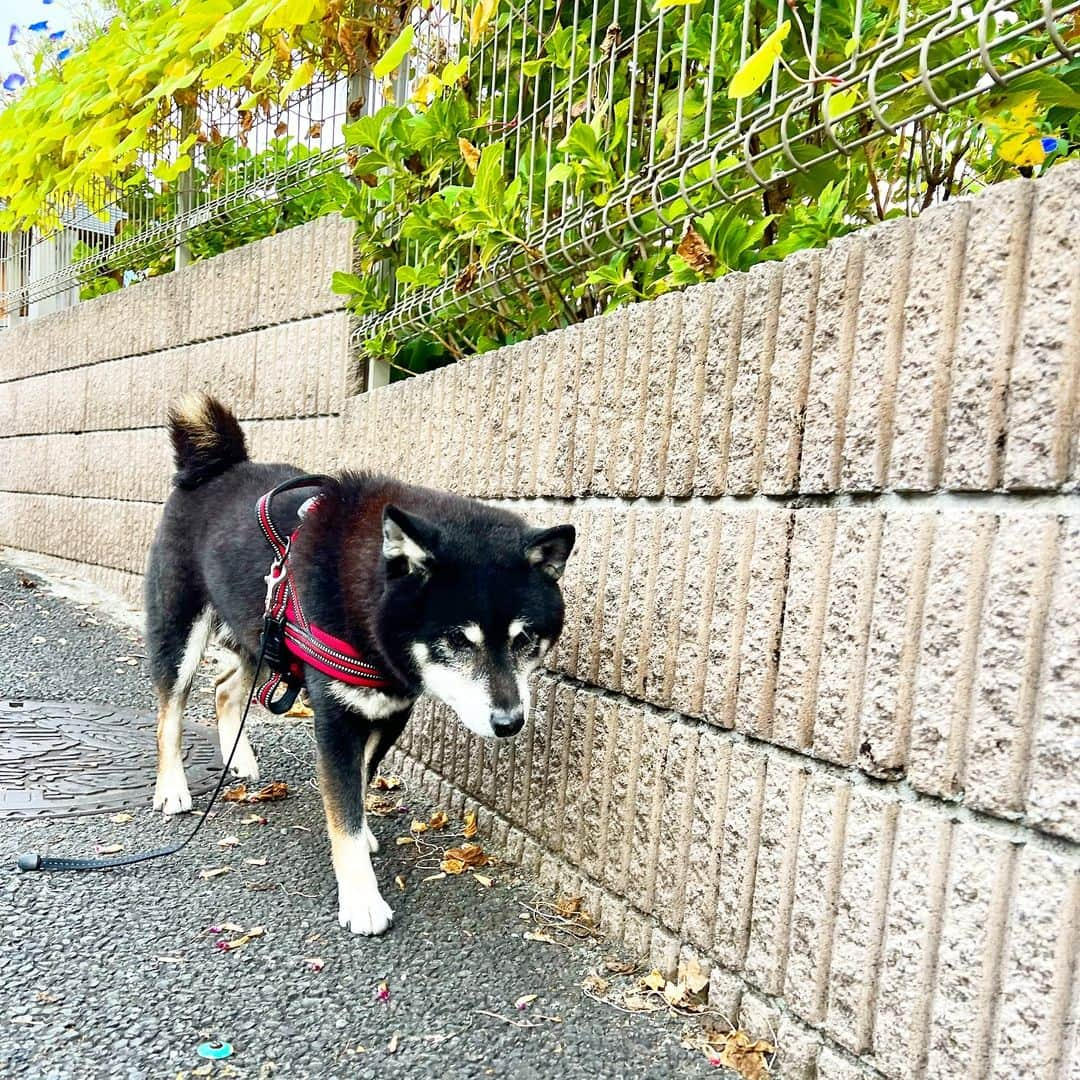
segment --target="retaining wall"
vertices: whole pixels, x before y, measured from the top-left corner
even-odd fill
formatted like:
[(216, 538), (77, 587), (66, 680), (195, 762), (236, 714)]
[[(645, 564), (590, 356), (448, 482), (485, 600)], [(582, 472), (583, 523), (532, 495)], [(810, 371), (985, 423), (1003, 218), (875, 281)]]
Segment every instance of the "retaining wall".
[[(359, 466), (509, 504), (539, 523), (575, 522), (580, 539), (566, 576), (568, 621), (524, 733), (509, 744), (484, 743), (431, 703), (420, 704), (393, 765), (451, 805), (479, 804), (495, 837), (557, 887), (583, 894), (608, 933), (670, 972), (693, 953), (713, 966), (713, 1002), (755, 1031), (777, 1031), (784, 1078), (1077, 1077), (1077, 925), (1080, 914), (1080, 547), (1077, 404), (1080, 338), (1080, 167), (1073, 165), (844, 240), (408, 381), (349, 398), (344, 318), (321, 293), (294, 315), (287, 271), (269, 308), (258, 296), (194, 318), (182, 298), (224, 294), (256, 264), (274, 276), (287, 248), (324, 251), (324, 281), (348, 230), (327, 221), (186, 271), (0, 337), (0, 447), (8, 447), (0, 505), (0, 542), (107, 568), (134, 585), (169, 470), (160, 422), (165, 395), (184, 386), (209, 386), (241, 407), (257, 452), (315, 467)], [(168, 311), (168, 334), (106, 346), (150, 308)], [(109, 356), (55, 364), (90, 333)], [(298, 381), (292, 361), (320, 332), (329, 336)], [(244, 332), (197, 343), (207, 325), (226, 329), (245, 312)]]

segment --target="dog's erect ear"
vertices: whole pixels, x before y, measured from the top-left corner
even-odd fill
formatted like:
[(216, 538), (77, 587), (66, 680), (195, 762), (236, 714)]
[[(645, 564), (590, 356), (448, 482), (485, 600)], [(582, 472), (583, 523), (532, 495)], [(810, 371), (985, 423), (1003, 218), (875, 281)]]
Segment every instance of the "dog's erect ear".
[(525, 558), (553, 580), (559, 580), (563, 575), (567, 561), (573, 549), (576, 537), (575, 528), (571, 525), (562, 525), (547, 529), (534, 531), (526, 535)]
[(435, 527), (422, 518), (408, 513), (388, 503), (384, 508), (382, 521), (383, 541), (382, 550), (384, 559), (391, 563), (398, 561), (405, 573), (425, 574), (430, 570), (437, 533)]

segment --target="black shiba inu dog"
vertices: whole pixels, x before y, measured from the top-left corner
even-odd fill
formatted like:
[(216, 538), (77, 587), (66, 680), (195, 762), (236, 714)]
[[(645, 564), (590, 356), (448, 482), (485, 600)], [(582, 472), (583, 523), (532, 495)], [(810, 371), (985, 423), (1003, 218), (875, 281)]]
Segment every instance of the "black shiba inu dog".
[[(385, 753), (402, 731), (417, 697), (425, 692), (451, 707), (469, 729), (483, 736), (509, 737), (521, 728), (529, 707), (529, 679), (561, 632), (564, 612), (559, 580), (575, 542), (573, 526), (534, 530), (517, 515), (465, 498), (400, 483), (386, 477), (346, 472), (333, 477), (312, 506), (311, 490), (285, 492), (272, 503), (272, 523), (285, 538), (298, 526), (288, 560), (295, 592), (315, 633), (340, 648), (350, 648), (379, 674), (377, 686), (352, 684), (306, 662), (300, 667), (314, 711), (318, 771), (339, 894), (339, 922), (358, 934), (381, 934), (394, 916), (379, 892), (370, 857), (378, 845), (365, 821), (364, 792)], [(151, 676), (159, 699), (157, 781), (153, 807), (170, 815), (192, 808), (181, 756), (181, 718), (196, 669), (212, 634), (232, 657), (216, 681), (216, 709), (223, 757), (233, 748), (258, 656), (272, 550), (255, 514), (259, 497), (301, 471), (286, 465), (251, 463), (240, 424), (224, 404), (200, 395), (170, 410), (169, 424), (177, 471), (149, 557), (145, 598)], [(257, 762), (245, 733), (237, 745), (232, 766), (241, 777), (258, 778)]]

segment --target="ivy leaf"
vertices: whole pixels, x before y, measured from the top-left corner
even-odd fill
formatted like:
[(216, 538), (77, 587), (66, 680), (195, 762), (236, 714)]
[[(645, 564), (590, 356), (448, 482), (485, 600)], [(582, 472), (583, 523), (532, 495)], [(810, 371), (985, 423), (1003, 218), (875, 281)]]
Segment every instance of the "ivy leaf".
[(465, 56), (457, 61), (448, 62), (444, 67), (440, 77), (443, 84), (449, 86), (456, 84), (468, 70), (469, 62), (469, 57)]
[(495, 14), (498, 4), (498, 0), (478, 0), (472, 12), (470, 22), (470, 42), (475, 43), (485, 32)]
[(279, 101), (283, 103), (293, 93), (310, 83), (315, 73), (315, 64), (310, 61), (306, 61), (297, 67), (282, 88), (279, 95)]
[(408, 54), (412, 44), (415, 32), (413, 26), (408, 24), (375, 65), (372, 70), (374, 76), (379, 79), (385, 78), (399, 66)]
[(440, 92), (443, 86), (442, 80), (436, 75), (428, 72), (419, 81), (411, 96), (410, 100), (422, 109), (426, 109)]
[(791, 30), (791, 22), (783, 22), (766, 39), (760, 48), (747, 59), (732, 78), (728, 88), (728, 97), (735, 99), (742, 99), (755, 92), (768, 78), (776, 61), (782, 53), (783, 43)]
[(335, 271), (332, 276), (331, 289), (334, 294), (348, 296), (362, 293), (364, 289), (364, 282), (356, 275), (339, 271)]

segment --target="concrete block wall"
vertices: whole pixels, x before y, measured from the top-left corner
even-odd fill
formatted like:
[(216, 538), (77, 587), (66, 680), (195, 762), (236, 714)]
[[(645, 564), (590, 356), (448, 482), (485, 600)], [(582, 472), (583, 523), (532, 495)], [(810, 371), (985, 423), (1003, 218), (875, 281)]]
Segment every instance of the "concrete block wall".
[[(264, 320), (292, 302), (285, 275), (263, 296), (228, 301), (241, 332), (190, 341), (192, 316), (167, 308), (178, 333), (155, 348), (91, 362), (117, 379), (23, 387), (48, 376), (32, 333), (13, 350), (0, 337), (0, 423), (21, 456), (0, 485), (0, 542), (92, 564), (134, 585), (169, 470), (159, 411), (174, 386), (221, 387), (246, 417), (254, 453), (323, 468), (346, 464), (505, 503), (538, 523), (575, 522), (580, 538), (565, 579), (567, 629), (537, 684), (533, 714), (521, 736), (506, 745), (477, 740), (443, 709), (422, 701), (390, 765), (452, 809), (478, 805), (487, 833), (552, 887), (582, 895), (610, 937), (672, 974), (693, 955), (712, 968), (711, 1000), (753, 1031), (777, 1033), (782, 1078), (1070, 1078), (1079, 1075), (1077, 941), (1080, 912), (1080, 481), (1080, 167), (1071, 164), (830, 245), (362, 395), (347, 397), (344, 317), (307, 299), (285, 328)], [(308, 243), (287, 235), (195, 269), (211, 294), (231, 295), (234, 274), (275, 276), (275, 244), (302, 259)], [(320, 371), (300, 382), (290, 362), (321, 327)], [(117, 467), (103, 473), (95, 452), (106, 445)], [(334, 223), (316, 223), (309, 235), (344, 235)]]
[(168, 403), (187, 390), (210, 389), (232, 404), (244, 421), (253, 455), (314, 465), (337, 454), (341, 412), (352, 385), (348, 314), (328, 287), (333, 271), (351, 265), (352, 226), (339, 218), (324, 218), (209, 260), (0, 333), (0, 545), (59, 558), (137, 604), (147, 551), (171, 479), (171, 454), (163, 424)]

